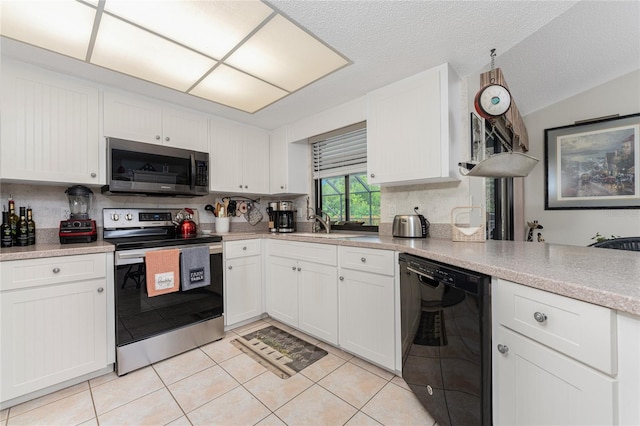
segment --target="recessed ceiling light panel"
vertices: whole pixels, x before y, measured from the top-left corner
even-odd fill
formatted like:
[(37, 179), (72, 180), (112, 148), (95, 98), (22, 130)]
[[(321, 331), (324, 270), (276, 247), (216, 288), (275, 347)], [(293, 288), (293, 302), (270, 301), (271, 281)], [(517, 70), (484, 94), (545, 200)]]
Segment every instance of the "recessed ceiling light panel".
[(197, 96), (241, 110), (252, 113), (288, 95), (287, 92), (227, 66), (222, 65), (217, 68), (193, 89), (190, 93)]
[(182, 91), (186, 91), (203, 75), (215, 65), (216, 61), (134, 26), (108, 15), (103, 15), (90, 62), (95, 64), (171, 88)]
[(234, 52), (225, 62), (228, 64), (292, 92), (348, 64), (349, 61), (282, 16), (277, 15)]
[(123, 1), (105, 0), (105, 10), (156, 33), (217, 59), (221, 59), (237, 45), (270, 15), (274, 12), (270, 7), (259, 1)]
[(0, 1), (0, 14), (1, 18), (0, 33), (5, 36), (75, 58), (84, 60), (86, 56), (95, 16), (97, 10), (75, 1)]

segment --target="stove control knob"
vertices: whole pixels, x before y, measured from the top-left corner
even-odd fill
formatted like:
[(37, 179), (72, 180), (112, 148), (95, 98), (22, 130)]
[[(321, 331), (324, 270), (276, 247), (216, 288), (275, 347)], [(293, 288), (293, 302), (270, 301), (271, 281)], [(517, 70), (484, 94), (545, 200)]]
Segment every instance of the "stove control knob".
[(125, 217), (126, 220), (129, 221), (133, 220), (133, 215), (131, 213), (127, 213)]
[(115, 213), (114, 212), (111, 216), (111, 219), (114, 221), (118, 221), (119, 219), (119, 214)]

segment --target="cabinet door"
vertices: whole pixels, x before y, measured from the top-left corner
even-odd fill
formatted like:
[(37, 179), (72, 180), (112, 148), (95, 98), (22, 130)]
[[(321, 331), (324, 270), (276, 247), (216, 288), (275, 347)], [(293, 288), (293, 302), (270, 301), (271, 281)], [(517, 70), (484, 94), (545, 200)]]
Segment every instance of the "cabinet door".
[(448, 149), (448, 141), (443, 141), (441, 133), (441, 116), (448, 113), (442, 110), (441, 101), (441, 82), (439, 69), (433, 69), (372, 92), (368, 96), (367, 131), (367, 163), (369, 182), (373, 184), (380, 184), (419, 181), (443, 176), (442, 149)]
[(299, 328), (304, 331), (327, 342), (337, 345), (338, 341), (338, 312), (337, 267), (299, 261), (300, 268), (299, 277)]
[(96, 279), (67, 284), (54, 285), (0, 293), (1, 321), (1, 390), (2, 400), (8, 400), (107, 367), (107, 295), (105, 279)]
[(310, 166), (309, 145), (305, 143), (290, 143), (289, 136), (289, 127), (285, 127), (275, 130), (270, 136), (270, 194), (304, 194), (308, 193), (308, 182)]
[(211, 190), (223, 192), (238, 192), (242, 191), (243, 160), (243, 147), (242, 128), (226, 120), (214, 119), (210, 119), (211, 126), (210, 131), (211, 137), (210, 160)]
[(243, 168), (242, 191), (254, 194), (269, 194), (269, 136), (267, 132), (259, 129), (247, 127), (243, 128), (244, 156), (242, 163)]
[(251, 257), (238, 258), (226, 261), (225, 278), (226, 287), (225, 292), (226, 303), (225, 308), (225, 325), (230, 325), (259, 316), (264, 312), (262, 304), (262, 273), (260, 256), (249, 256)]
[(7, 179), (69, 183), (100, 184), (100, 165), (104, 158), (99, 148), (99, 105), (98, 90), (57, 74), (15, 65), (2, 65), (2, 88), (0, 161), (1, 177)]
[[(616, 398), (616, 384), (614, 380), (578, 362), (506, 328), (501, 326), (493, 340), (493, 377), (494, 425), (522, 425), (596, 425), (615, 424), (614, 409), (617, 405)], [(506, 346), (508, 350), (503, 354), (496, 349), (498, 344)]]
[(157, 144), (162, 144), (162, 109), (160, 103), (150, 102), (143, 98), (127, 96), (112, 92), (104, 92), (104, 136)]
[(179, 148), (190, 149), (202, 152), (209, 152), (208, 140), (208, 116), (192, 111), (163, 107), (162, 116), (163, 144)]
[(339, 297), (339, 340), (340, 346), (380, 365), (389, 368), (394, 368), (394, 277), (386, 276), (341, 268), (338, 287)]
[(298, 327), (298, 279), (297, 262), (289, 259), (273, 256), (269, 256), (267, 263), (267, 284), (266, 288), (267, 302), (267, 313), (272, 317), (284, 323), (294, 327)]

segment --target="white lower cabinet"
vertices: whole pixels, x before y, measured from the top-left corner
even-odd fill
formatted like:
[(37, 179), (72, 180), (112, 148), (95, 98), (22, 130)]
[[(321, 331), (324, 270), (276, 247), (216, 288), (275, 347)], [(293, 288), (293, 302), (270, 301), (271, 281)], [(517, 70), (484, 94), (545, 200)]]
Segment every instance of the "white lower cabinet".
[(261, 245), (261, 239), (226, 242), (224, 247), (225, 259), (225, 326), (229, 326), (261, 316), (264, 312), (263, 295)]
[(338, 343), (338, 316), (337, 271), (336, 266), (331, 266), (300, 261), (298, 262), (299, 272), (299, 286), (298, 290), (299, 312), (299, 328), (304, 331), (334, 345)]
[(614, 424), (616, 384), (614, 379), (584, 365), (562, 354), (510, 330), (501, 326), (493, 341), (508, 348), (508, 352), (500, 355), (494, 367), (497, 368), (494, 398), (494, 405), (498, 408), (494, 412), (494, 424), (499, 425), (609, 425)]
[(493, 286), (493, 382), (494, 425), (595, 425), (616, 424), (618, 406), (617, 395), (616, 330), (615, 313), (609, 309), (498, 279)]
[(339, 254), (340, 263), (339, 278), (339, 344), (342, 348), (389, 369), (395, 368), (395, 335), (394, 331), (395, 311), (394, 307), (395, 281), (395, 252), (389, 251), (348, 247), (340, 247)]
[(267, 259), (267, 280), (266, 291), (267, 313), (272, 317), (286, 324), (294, 327), (298, 327), (298, 282), (297, 263), (295, 260), (269, 255)]
[[(338, 320), (337, 309), (338, 305), (337, 288), (337, 250), (336, 246), (270, 240), (267, 264), (267, 312), (273, 318), (332, 344), (338, 344)], [(315, 259), (315, 262), (300, 259)]]
[(1, 347), (0, 375), (2, 403), (103, 369), (114, 362), (114, 318), (112, 289), (113, 285), (113, 260), (110, 254), (92, 254), (51, 258), (23, 260), (3, 262), (1, 266), (0, 297), (1, 320), (0, 333)]

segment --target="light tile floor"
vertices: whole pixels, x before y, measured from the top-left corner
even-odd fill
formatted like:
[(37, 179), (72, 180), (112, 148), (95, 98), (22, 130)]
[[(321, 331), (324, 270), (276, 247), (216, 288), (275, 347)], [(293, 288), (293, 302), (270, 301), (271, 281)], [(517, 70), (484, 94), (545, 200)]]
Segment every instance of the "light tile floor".
[[(231, 331), (221, 340), (120, 377), (111, 373), (40, 398), (0, 411), (0, 426), (29, 425), (270, 425), (435, 425), (434, 421), (409, 390), (402, 378), (270, 319), (265, 319)], [(231, 342), (235, 337), (273, 324), (327, 350), (330, 354), (284, 381), (237, 349)]]

